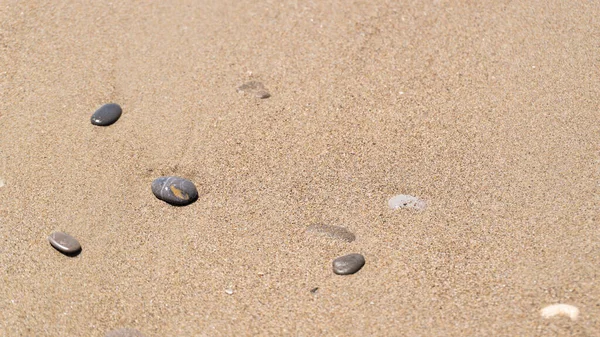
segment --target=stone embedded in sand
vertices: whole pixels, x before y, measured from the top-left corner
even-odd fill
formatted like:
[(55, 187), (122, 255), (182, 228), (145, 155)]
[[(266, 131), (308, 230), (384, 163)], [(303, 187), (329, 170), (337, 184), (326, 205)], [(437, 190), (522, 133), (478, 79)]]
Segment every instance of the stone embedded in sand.
[(141, 332), (135, 329), (131, 328), (120, 328), (122, 329), (118, 329), (110, 331), (105, 334), (105, 337), (146, 337)]
[(120, 117), (122, 113), (121, 107), (117, 104), (113, 103), (109, 103), (104, 105), (97, 110), (91, 117), (91, 123), (95, 125), (102, 126), (107, 126), (112, 124), (116, 122)]
[(237, 91), (241, 93), (246, 93), (254, 96), (261, 99), (265, 99), (270, 97), (271, 95), (270, 94), (261, 82), (253, 81), (251, 81), (244, 84), (237, 88)]
[(172, 176), (160, 177), (153, 181), (151, 187), (152, 191), (157, 198), (175, 206), (184, 206), (192, 203), (198, 199), (198, 193), (195, 185), (189, 180), (183, 178)]
[(306, 232), (317, 235), (322, 237), (326, 237), (344, 241), (351, 242), (355, 240), (355, 235), (349, 231), (345, 228), (340, 226), (328, 225), (318, 224), (314, 224), (307, 227)]
[(544, 307), (540, 312), (540, 313), (543, 318), (551, 318), (555, 316), (566, 316), (573, 320), (577, 320), (579, 313), (579, 309), (573, 305), (565, 304), (555, 304)]
[(363, 255), (354, 253), (355, 254), (349, 254), (335, 259), (332, 264), (334, 273), (340, 275), (344, 275), (353, 274), (360, 270), (365, 264), (365, 259)]
[(80, 251), (81, 247), (80, 243), (73, 237), (63, 232), (53, 232), (48, 238), (51, 245), (56, 249), (62, 253), (68, 255), (74, 254)]
[(404, 195), (400, 194), (402, 195), (397, 195), (388, 200), (388, 206), (392, 209), (406, 208), (410, 208), (418, 210), (423, 210), (427, 207), (427, 203), (423, 200), (413, 196), (408, 195)]

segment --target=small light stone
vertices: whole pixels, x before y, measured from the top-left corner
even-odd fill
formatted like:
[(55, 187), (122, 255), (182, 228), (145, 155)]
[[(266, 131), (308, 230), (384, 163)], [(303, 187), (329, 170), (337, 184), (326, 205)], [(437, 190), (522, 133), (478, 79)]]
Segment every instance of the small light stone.
[(77, 253), (81, 250), (81, 246), (79, 242), (73, 237), (63, 232), (54, 232), (47, 238), (52, 246), (59, 251), (64, 254), (69, 255)]
[(355, 254), (349, 254), (335, 259), (332, 264), (334, 273), (340, 275), (344, 275), (353, 274), (360, 270), (365, 264), (365, 259), (363, 255), (354, 253)]
[(230, 288), (226, 288), (228, 289), (225, 289), (225, 291), (228, 295), (232, 295), (234, 292), (234, 290)]
[(121, 107), (117, 104), (113, 103), (109, 103), (104, 105), (97, 110), (91, 117), (91, 123), (98, 126), (107, 126), (112, 124), (116, 122), (120, 117), (122, 113)]
[(151, 187), (152, 191), (157, 198), (175, 206), (184, 206), (192, 203), (198, 199), (198, 192), (194, 183), (189, 180), (178, 177), (171, 176), (167, 177), (159, 177), (153, 181)]
[(247, 93), (261, 99), (265, 99), (270, 97), (271, 95), (261, 82), (253, 81), (251, 81), (244, 84), (237, 88), (237, 91), (241, 93)]
[(423, 210), (427, 207), (427, 203), (423, 200), (413, 196), (408, 195), (404, 195), (400, 194), (402, 195), (397, 195), (388, 200), (388, 206), (392, 209), (407, 208), (411, 208), (417, 210)]
[(573, 321), (578, 319), (579, 313), (579, 309), (573, 305), (563, 304), (555, 304), (544, 307), (540, 312), (540, 313), (543, 318), (551, 318), (555, 316), (565, 316), (569, 317)]
[(351, 242), (355, 240), (355, 235), (349, 231), (345, 228), (340, 226), (328, 225), (318, 224), (314, 224), (307, 227), (306, 232), (309, 233), (314, 234), (318, 236), (331, 238), (348, 242)]
[(146, 337), (141, 332), (135, 329), (131, 328), (120, 328), (122, 329), (118, 329), (110, 331), (105, 334), (105, 337)]

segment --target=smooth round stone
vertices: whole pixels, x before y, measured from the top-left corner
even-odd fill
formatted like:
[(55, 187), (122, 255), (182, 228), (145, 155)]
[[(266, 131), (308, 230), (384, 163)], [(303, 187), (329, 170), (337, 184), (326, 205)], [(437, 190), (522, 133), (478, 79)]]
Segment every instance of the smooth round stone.
[(251, 81), (244, 84), (237, 88), (237, 91), (241, 93), (247, 93), (261, 99), (265, 99), (270, 97), (271, 95), (261, 82), (253, 81)]
[(135, 329), (131, 328), (120, 328), (122, 329), (118, 329), (110, 331), (106, 333), (105, 337), (146, 337), (141, 332)]
[(355, 254), (349, 254), (335, 259), (332, 264), (334, 273), (340, 275), (344, 275), (353, 274), (360, 270), (365, 264), (365, 259), (363, 255), (354, 253)]
[(400, 194), (402, 195), (397, 195), (388, 200), (388, 205), (391, 209), (408, 208), (419, 210), (423, 210), (427, 207), (427, 203), (423, 200), (413, 196)]
[(198, 199), (198, 192), (195, 185), (189, 180), (179, 177), (169, 176), (167, 177), (159, 177), (153, 181), (151, 187), (152, 191), (157, 198), (175, 206), (184, 206), (192, 203)]
[(107, 126), (112, 124), (116, 122), (120, 117), (122, 113), (121, 107), (117, 104), (113, 103), (109, 103), (104, 105), (97, 110), (91, 117), (91, 123), (95, 125), (102, 126)]
[(47, 238), (52, 246), (59, 251), (64, 254), (70, 255), (78, 252), (81, 250), (81, 246), (79, 242), (73, 237), (63, 232), (54, 232)]
[(345, 228), (340, 226), (328, 225), (318, 224), (314, 224), (307, 227), (306, 232), (317, 235), (322, 237), (326, 237), (344, 241), (351, 242), (355, 240), (355, 235), (349, 231)]

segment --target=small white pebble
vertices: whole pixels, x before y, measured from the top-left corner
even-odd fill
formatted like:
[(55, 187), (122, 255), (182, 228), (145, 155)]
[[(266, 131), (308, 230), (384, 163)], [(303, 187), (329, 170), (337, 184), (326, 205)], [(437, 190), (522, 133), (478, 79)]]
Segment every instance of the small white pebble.
[(234, 292), (234, 290), (230, 288), (226, 288), (228, 289), (225, 289), (225, 291), (227, 294), (232, 295)]
[(1, 177), (0, 179), (0, 187), (3, 187), (5, 184), (3, 179)]
[(397, 195), (388, 200), (388, 206), (392, 209), (406, 208), (410, 208), (418, 210), (422, 210), (427, 207), (427, 203), (423, 200), (413, 196), (408, 195), (404, 195), (400, 194), (402, 195)]
[(542, 317), (546, 318), (550, 318), (558, 315), (567, 316), (572, 320), (577, 320), (579, 313), (579, 309), (573, 305), (563, 304), (554, 304), (544, 307), (540, 312)]

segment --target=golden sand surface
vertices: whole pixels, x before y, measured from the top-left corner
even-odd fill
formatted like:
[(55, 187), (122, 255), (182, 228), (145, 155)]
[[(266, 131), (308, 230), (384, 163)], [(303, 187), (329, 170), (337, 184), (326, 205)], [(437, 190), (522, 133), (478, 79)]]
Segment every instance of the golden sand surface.
[[(10, 0), (0, 3), (0, 336), (101, 336), (117, 328), (135, 328), (148, 337), (177, 336), (600, 336), (600, 4), (596, 1), (383, 1), (248, 1), (20, 1)], [(163, 175), (183, 176), (195, 183), (201, 196), (191, 206), (173, 207), (153, 197), (150, 182)], [(118, 102), (124, 110), (119, 122), (105, 128), (92, 125), (89, 117), (102, 103)], [(75, 257), (63, 256), (46, 239), (52, 231), (63, 231), (78, 239), (84, 250)], [(357, 274), (342, 276), (332, 273), (333, 258), (352, 253), (363, 253), (367, 263)], [(342, 226), (357, 236), (352, 242), (311, 235), (305, 229), (314, 224)], [(428, 202), (424, 210), (388, 208), (388, 199), (399, 194), (411, 195)], [(544, 318), (539, 311), (551, 304), (569, 304), (578, 308), (577, 320), (564, 315)], [(235, 90), (250, 81), (262, 82), (271, 96), (263, 100)]]

